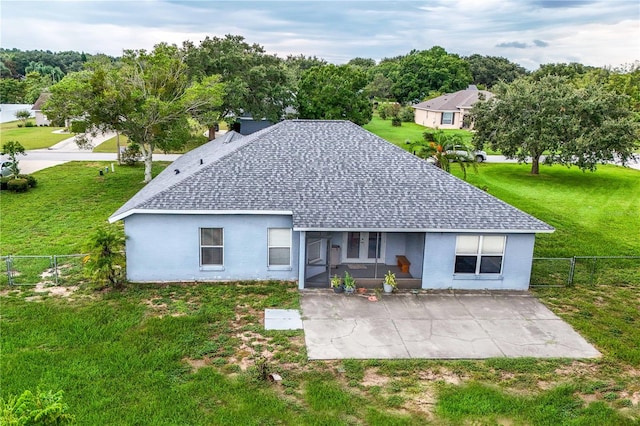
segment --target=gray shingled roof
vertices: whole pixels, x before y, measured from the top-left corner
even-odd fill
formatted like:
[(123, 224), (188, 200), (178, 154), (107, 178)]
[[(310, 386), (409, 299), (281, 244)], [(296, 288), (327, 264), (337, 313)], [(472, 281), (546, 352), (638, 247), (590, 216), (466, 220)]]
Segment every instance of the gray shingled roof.
[(553, 228), (541, 221), (507, 204), (348, 121), (318, 121), (292, 120), (282, 122), (249, 136), (226, 135), (180, 157), (115, 213), (110, 220), (117, 220), (138, 212), (195, 211), (292, 211), (294, 229), (334, 229), (479, 231), (551, 232)]
[(484, 90), (478, 90), (475, 85), (471, 85), (466, 89), (453, 93), (443, 95), (424, 102), (419, 103), (413, 106), (414, 109), (441, 111), (456, 111), (462, 108), (469, 109), (479, 98), (479, 94), (483, 94), (485, 99), (489, 99), (494, 96), (492, 93)]

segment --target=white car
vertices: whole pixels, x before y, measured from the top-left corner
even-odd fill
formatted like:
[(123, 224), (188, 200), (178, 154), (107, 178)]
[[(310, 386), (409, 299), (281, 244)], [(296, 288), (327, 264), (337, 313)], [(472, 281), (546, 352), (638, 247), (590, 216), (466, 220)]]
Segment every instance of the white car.
[[(484, 151), (480, 150), (476, 150), (471, 152), (471, 154), (475, 155), (475, 160), (479, 163), (483, 162), (487, 160), (487, 153)], [(470, 152), (463, 148), (455, 145), (454, 149), (455, 151), (451, 150), (446, 152), (449, 153), (455, 152), (457, 156), (462, 157), (468, 157), (470, 153)], [(471, 158), (468, 160), (472, 160)]]
[(0, 176), (3, 177), (9, 176), (13, 174), (13, 172), (11, 168), (13, 163), (9, 161), (5, 161), (0, 164)]

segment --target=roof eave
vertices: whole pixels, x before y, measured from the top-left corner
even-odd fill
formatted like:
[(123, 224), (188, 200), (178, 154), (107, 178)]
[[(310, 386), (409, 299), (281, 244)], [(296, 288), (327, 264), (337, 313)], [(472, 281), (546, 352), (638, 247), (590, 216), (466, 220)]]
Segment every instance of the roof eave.
[(132, 209), (121, 213), (112, 215), (108, 220), (110, 224), (126, 218), (135, 214), (181, 215), (289, 215), (289, 216), (293, 215), (293, 211), (275, 210), (182, 210), (160, 209)]

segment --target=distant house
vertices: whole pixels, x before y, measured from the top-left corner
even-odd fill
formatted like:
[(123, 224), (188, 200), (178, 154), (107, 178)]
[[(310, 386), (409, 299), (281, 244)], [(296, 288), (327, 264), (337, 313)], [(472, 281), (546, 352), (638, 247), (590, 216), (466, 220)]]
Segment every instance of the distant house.
[(486, 100), (494, 96), (492, 93), (484, 90), (478, 90), (475, 85), (471, 85), (466, 89), (453, 93), (443, 95), (427, 101), (419, 103), (413, 106), (415, 111), (414, 118), (415, 123), (427, 127), (445, 129), (457, 129), (465, 127), (464, 118), (476, 102), (482, 98)]
[(180, 157), (112, 215), (109, 221), (123, 220), (126, 234), (127, 273), (129, 280), (141, 282), (249, 280), (295, 280), (300, 288), (328, 287), (330, 277), (348, 272), (363, 286), (379, 286), (385, 273), (390, 270), (396, 273), (401, 288), (528, 289), (536, 233), (554, 232), (552, 227), (348, 121), (286, 120), (247, 136), (232, 131)]
[(40, 95), (33, 106), (32, 106), (31, 110), (34, 111), (35, 117), (35, 121), (37, 126), (46, 126), (50, 125), (50, 121), (42, 111), (42, 107), (51, 95), (50, 93), (40, 93)]

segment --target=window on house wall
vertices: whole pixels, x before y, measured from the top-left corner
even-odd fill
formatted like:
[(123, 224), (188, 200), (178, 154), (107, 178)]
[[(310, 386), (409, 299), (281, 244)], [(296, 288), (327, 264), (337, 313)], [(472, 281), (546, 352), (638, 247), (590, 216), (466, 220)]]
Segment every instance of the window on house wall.
[(502, 270), (502, 264), (506, 239), (506, 236), (491, 236), (466, 235), (457, 237), (456, 248), (455, 273), (466, 274), (500, 274)]
[(211, 265), (218, 266), (222, 266), (224, 259), (223, 228), (200, 228), (200, 263), (204, 266)]
[(268, 266), (291, 266), (291, 229), (285, 228), (268, 228)]
[(454, 113), (452, 112), (443, 112), (441, 118), (441, 124), (453, 125), (454, 123)]

